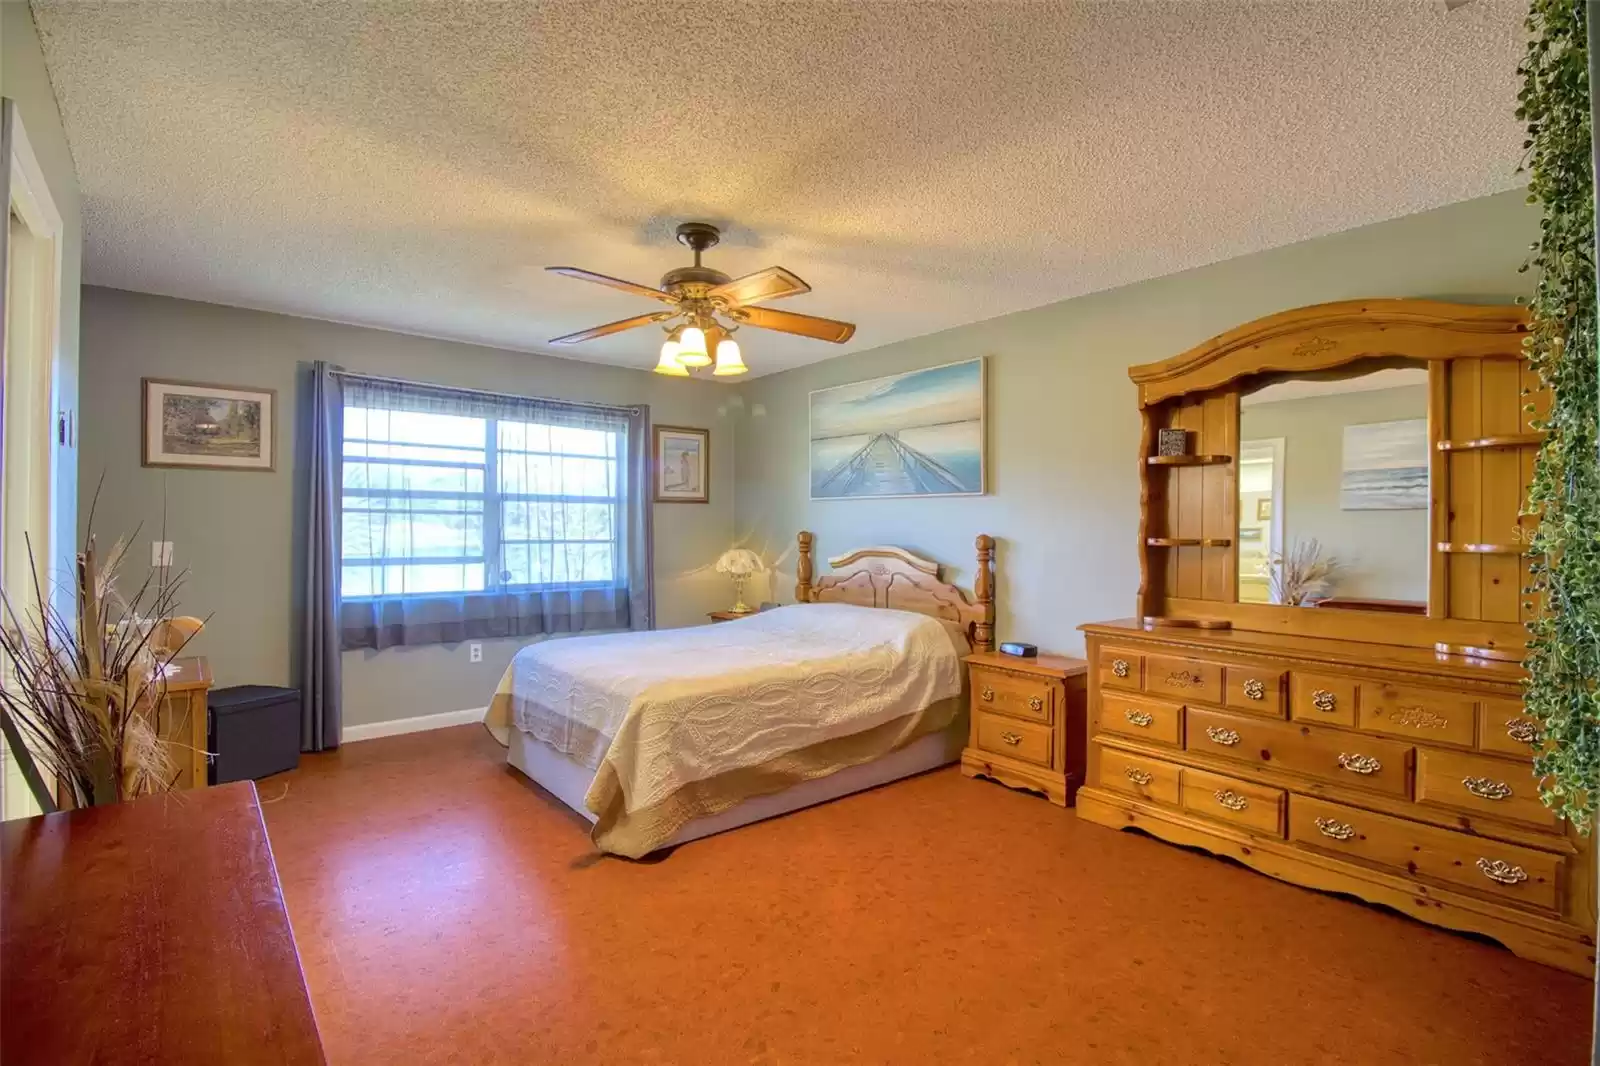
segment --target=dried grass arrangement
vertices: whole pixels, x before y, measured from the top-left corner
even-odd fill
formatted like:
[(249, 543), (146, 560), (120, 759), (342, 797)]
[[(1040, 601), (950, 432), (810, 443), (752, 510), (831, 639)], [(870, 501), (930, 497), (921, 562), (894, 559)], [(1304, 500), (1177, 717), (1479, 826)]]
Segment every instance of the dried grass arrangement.
[(169, 575), (166, 568), (155, 568), (127, 599), (117, 593), (117, 580), (130, 541), (119, 539), (101, 564), (91, 532), (76, 559), (76, 605), (73, 617), (63, 616), (36, 577), (29, 602), (20, 605), (0, 590), (0, 666), (10, 677), (0, 690), (0, 729), (33, 796), (44, 812), (118, 802), (151, 792), (170, 791), (177, 776), (172, 741), (162, 739), (157, 718), (164, 703), (168, 666), (183, 647), (155, 647), (151, 636), (172, 631), (171, 622), (185, 574)]
[(1308, 540), (1295, 540), (1287, 553), (1277, 552), (1270, 553), (1262, 564), (1262, 574), (1268, 578), (1270, 603), (1297, 607), (1324, 597), (1331, 591), (1332, 582), (1339, 568), (1338, 560), (1331, 556), (1323, 558), (1321, 542), (1313, 538)]

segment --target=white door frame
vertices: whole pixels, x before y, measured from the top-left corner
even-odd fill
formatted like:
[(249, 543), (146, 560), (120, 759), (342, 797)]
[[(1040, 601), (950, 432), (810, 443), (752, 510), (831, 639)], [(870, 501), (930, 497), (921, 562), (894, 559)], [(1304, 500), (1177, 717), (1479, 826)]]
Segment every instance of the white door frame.
[[(39, 340), (43, 348), (27, 354), (38, 364), (48, 367), (48, 467), (46, 473), (49, 523), (43, 547), (47, 574), (60, 564), (70, 543), (71, 530), (58, 530), (53, 502), (62, 460), (60, 435), (55, 427), (62, 409), (60, 383), (61, 326), (60, 315), (63, 263), (64, 223), (26, 133), (19, 109), (9, 100), (3, 104), (10, 112), (9, 209), (15, 212), (39, 244), (36, 253), (41, 256), (39, 276), (44, 280), (35, 293), (34, 320), (41, 325)], [(15, 354), (7, 350), (0, 362), (0, 374)], [(8, 336), (0, 332), (0, 345), (7, 345)]]
[[(33, 549), (44, 581), (59, 610), (70, 610), (74, 593), (52, 579), (74, 537), (73, 530), (60, 528), (54, 505), (62, 462), (60, 354), (64, 224), (14, 101), (0, 99), (0, 144), (6, 181), (0, 188), (0, 197), (6, 201), (6, 232), (0, 239), (0, 361), (0, 383), (9, 382), (8, 371), (14, 360), (23, 359), (29, 367), (29, 396), (42, 400), (24, 425), (30, 443), (21, 456), (13, 449), (0, 448), (0, 489), (4, 489), (7, 462), (29, 464), (30, 504), (42, 493), (45, 534)], [(0, 769), (0, 817), (8, 818), (37, 813), (37, 808), (8, 754)], [(22, 306), (11, 306), (13, 280), (10, 270), (27, 262), (28, 282)], [(13, 215), (28, 236), (17, 248), (8, 247)], [(24, 350), (12, 350), (13, 325), (25, 325)], [(0, 418), (0, 433), (10, 433), (12, 422)], [(0, 413), (8, 402), (6, 390), (0, 390)], [(41, 442), (46, 446), (42, 456), (36, 449)]]

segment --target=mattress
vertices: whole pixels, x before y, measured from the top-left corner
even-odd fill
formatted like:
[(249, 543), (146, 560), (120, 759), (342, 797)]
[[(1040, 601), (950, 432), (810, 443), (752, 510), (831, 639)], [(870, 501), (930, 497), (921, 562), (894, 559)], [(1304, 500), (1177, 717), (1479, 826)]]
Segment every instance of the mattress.
[(613, 634), (546, 642), (522, 649), (506, 673), (486, 724), (536, 741), (578, 768), (594, 771), (582, 801), (568, 805), (595, 817), (597, 842), (618, 826), (624, 829), (610, 843), (624, 853), (659, 844), (687, 821), (720, 812), (748, 799), (876, 760), (948, 726), (959, 711), (964, 641), (945, 624), (920, 614), (839, 604), (810, 604), (787, 607), (719, 625), (643, 633)]

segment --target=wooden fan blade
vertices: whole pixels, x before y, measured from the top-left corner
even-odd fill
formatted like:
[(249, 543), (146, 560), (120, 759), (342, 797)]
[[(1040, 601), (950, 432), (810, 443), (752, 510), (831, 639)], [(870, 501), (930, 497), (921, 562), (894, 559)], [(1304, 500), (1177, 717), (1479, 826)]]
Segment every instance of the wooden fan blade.
[(810, 286), (795, 274), (781, 267), (774, 266), (733, 280), (711, 289), (707, 295), (714, 300), (724, 300), (728, 308), (810, 292)]
[(746, 324), (759, 328), (783, 332), (836, 343), (844, 343), (852, 337), (856, 328), (854, 324), (835, 320), (760, 307), (743, 307), (729, 311), (729, 317)]
[(656, 288), (596, 273), (579, 268), (564, 266), (544, 268), (550, 272), (611, 287), (622, 291), (652, 298), (668, 303), (676, 304), (679, 300), (677, 296)]
[(566, 335), (552, 339), (549, 344), (573, 344), (613, 334), (634, 328), (659, 322), (676, 316), (680, 312), (674, 311), (658, 311), (598, 326), (579, 332)]

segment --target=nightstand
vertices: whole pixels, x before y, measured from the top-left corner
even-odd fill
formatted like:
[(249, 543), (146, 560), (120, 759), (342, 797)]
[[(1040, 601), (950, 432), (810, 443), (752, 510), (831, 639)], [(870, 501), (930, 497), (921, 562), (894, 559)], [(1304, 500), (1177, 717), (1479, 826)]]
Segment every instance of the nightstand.
[(708, 612), (708, 616), (713, 624), (752, 616), (757, 612), (753, 610), (742, 612), (738, 612), (724, 610)]
[(1085, 777), (1087, 661), (1048, 654), (1029, 659), (981, 651), (965, 658), (969, 676), (970, 723), (969, 742), (962, 755), (962, 774), (971, 777), (986, 777), (1010, 787), (1040, 792), (1058, 806), (1068, 806)]

